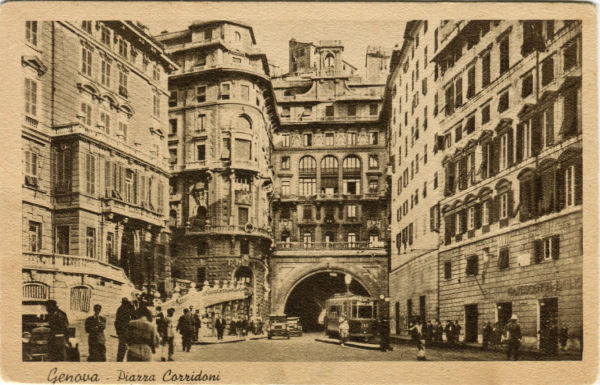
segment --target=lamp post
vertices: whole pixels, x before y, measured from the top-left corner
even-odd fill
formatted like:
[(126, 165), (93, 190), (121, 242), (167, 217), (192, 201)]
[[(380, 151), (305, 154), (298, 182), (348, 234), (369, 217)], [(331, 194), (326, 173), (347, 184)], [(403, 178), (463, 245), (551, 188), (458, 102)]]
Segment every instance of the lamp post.
[(344, 279), (344, 280), (346, 287), (346, 294), (350, 294), (350, 292), (349, 287), (352, 281), (352, 278), (350, 274), (345, 274)]

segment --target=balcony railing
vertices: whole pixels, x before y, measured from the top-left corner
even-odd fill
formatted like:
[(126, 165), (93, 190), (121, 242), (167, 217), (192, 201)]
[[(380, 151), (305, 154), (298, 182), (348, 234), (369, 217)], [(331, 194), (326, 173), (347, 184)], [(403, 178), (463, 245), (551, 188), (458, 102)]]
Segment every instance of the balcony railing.
[(367, 121), (365, 122), (371, 121), (375, 122), (379, 120), (378, 115), (356, 116), (344, 115), (330, 116), (320, 115), (322, 116), (317, 116), (313, 115), (303, 116), (280, 116), (281, 122), (323, 122), (321, 121), (329, 122), (329, 121), (333, 122), (360, 121), (360, 122)]
[(224, 225), (220, 226), (216, 225), (190, 225), (185, 227), (185, 234), (188, 235), (215, 234), (231, 234), (260, 236), (268, 238), (272, 238), (272, 230), (265, 228), (260, 228), (252, 226), (230, 225)]
[(360, 250), (383, 249), (387, 246), (384, 241), (357, 241), (355, 242), (283, 242), (277, 242), (275, 247), (279, 250)]
[(119, 282), (125, 283), (129, 280), (121, 268), (99, 260), (91, 258), (79, 256), (39, 252), (23, 252), (24, 259), (23, 268), (36, 269), (55, 271), (67, 273), (92, 274), (97, 275)]

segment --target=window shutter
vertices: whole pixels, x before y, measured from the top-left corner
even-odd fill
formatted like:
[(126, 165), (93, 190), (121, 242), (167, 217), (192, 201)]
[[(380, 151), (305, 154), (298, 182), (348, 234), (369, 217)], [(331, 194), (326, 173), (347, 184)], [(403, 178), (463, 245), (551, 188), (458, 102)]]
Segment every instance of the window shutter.
[(463, 156), (460, 160), (460, 189), (466, 189), (467, 187), (468, 178), (467, 171), (467, 156)]
[(487, 144), (482, 144), (482, 154), (481, 169), (481, 173), (482, 179), (488, 178), (487, 177), (487, 170), (488, 164), (487, 166), (488, 154), (488, 148)]
[(531, 134), (532, 138), (531, 139), (532, 153), (534, 156), (540, 153), (541, 147), (541, 140), (542, 134), (540, 116), (536, 114), (531, 120)]
[(490, 200), (490, 210), (489, 214), (490, 220), (490, 224), (495, 223), (498, 219), (499, 200), (499, 196), (498, 195), (496, 196)]
[(539, 263), (542, 261), (543, 257), (543, 240), (541, 239), (538, 239), (534, 240), (534, 245), (533, 262), (535, 263)]
[(461, 228), (459, 229), (460, 233), (465, 233), (467, 229), (467, 209), (464, 209), (460, 211), (461, 223), (460, 222)]
[(552, 246), (552, 257), (555, 261), (559, 259), (560, 245), (560, 235), (556, 234), (558, 235), (554, 235), (551, 237), (552, 241), (551, 240)]
[(490, 149), (491, 155), (489, 159), (490, 163), (489, 168), (490, 172), (490, 176), (492, 176), (496, 174), (499, 166), (499, 162), (498, 158), (499, 152), (499, 142), (498, 138), (494, 138), (491, 142), (490, 145)]
[(475, 209), (475, 228), (477, 229), (481, 228), (482, 224), (482, 205), (481, 203), (474, 205)]
[(507, 194), (507, 205), (508, 217), (511, 218), (514, 216), (513, 210), (514, 204), (514, 195), (513, 191), (508, 191)]
[(523, 124), (519, 124), (518, 126), (517, 124), (516, 141), (516, 163), (522, 162), (523, 158), (524, 148), (523, 148), (524, 126)]
[(507, 143), (507, 163), (509, 167), (514, 164), (513, 163), (514, 158), (513, 154), (514, 140), (513, 135), (513, 131), (511, 128), (506, 134), (508, 138)]
[(446, 164), (446, 177), (445, 190), (446, 196), (449, 196), (453, 194), (455, 190), (454, 188), (456, 175), (455, 177), (455, 168), (454, 163), (450, 162)]
[(581, 162), (577, 162), (575, 165), (574, 170), (574, 188), (575, 192), (574, 201), (576, 205), (581, 205), (582, 203), (582, 166)]
[(137, 172), (134, 172), (133, 177), (133, 203), (137, 205), (138, 203), (138, 187), (139, 183), (138, 178), (139, 177)]
[(532, 186), (532, 182), (533, 182), (531, 178), (525, 178), (520, 181), (519, 196), (519, 204), (520, 208), (519, 213), (519, 220), (522, 222), (526, 221), (530, 219), (531, 205), (530, 199), (532, 191), (531, 192)]
[[(558, 167), (555, 174), (555, 183), (557, 196), (556, 199), (556, 211), (561, 211), (565, 206), (565, 188), (564, 171), (563, 167)], [(541, 193), (541, 189), (537, 192)]]
[(448, 245), (451, 243), (451, 239), (453, 235), (453, 216), (452, 214), (445, 216), (445, 234), (444, 232), (445, 238), (445, 244)]
[(429, 215), (430, 223), (430, 231), (434, 231), (434, 224), (435, 206), (434, 206), (430, 208), (430, 217)]
[(110, 170), (111, 166), (111, 162), (109, 160), (105, 160), (105, 167), (104, 165), (105, 171), (105, 187), (106, 197), (110, 198), (111, 196), (111, 189), (112, 191), (111, 182), (111, 174)]

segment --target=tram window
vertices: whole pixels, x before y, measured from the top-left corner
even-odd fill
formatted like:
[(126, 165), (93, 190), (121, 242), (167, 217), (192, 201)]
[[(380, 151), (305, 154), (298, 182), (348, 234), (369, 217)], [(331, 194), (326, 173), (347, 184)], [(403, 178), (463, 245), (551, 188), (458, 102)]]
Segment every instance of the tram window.
[(359, 306), (358, 309), (358, 318), (372, 318), (373, 314), (372, 313), (372, 306)]

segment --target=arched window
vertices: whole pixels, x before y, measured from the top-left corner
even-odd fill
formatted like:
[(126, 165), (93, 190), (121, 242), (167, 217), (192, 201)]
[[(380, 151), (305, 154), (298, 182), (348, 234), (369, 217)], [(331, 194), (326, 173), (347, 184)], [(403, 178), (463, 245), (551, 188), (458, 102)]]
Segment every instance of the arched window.
[(177, 222), (177, 211), (173, 209), (174, 210), (170, 210), (169, 215), (169, 225), (171, 226), (175, 226)]
[(237, 117), (235, 122), (233, 127), (239, 130), (251, 130), (252, 128), (252, 123), (250, 118), (246, 115), (242, 115), (238, 117)]
[(336, 157), (329, 155), (324, 157), (321, 161), (321, 173), (324, 174), (333, 174), (337, 175), (338, 171), (338, 161)]
[(359, 158), (354, 155), (350, 155), (343, 160), (343, 193), (346, 194), (356, 195), (361, 193), (361, 162)]
[(361, 165), (361, 161), (359, 160), (361, 159), (356, 156), (352, 155), (351, 156), (347, 156), (343, 161), (343, 170), (344, 174), (353, 173), (360, 173)]
[(307, 173), (316, 174), (316, 160), (311, 156), (306, 156), (302, 158), (301, 158), (299, 162), (299, 172), (302, 173), (306, 174)]
[(320, 167), (321, 171), (321, 194), (336, 194), (338, 191), (338, 161), (336, 157), (329, 155), (324, 157), (321, 161)]
[(325, 60), (325, 67), (328, 69), (332, 69), (334, 66), (334, 55), (330, 53), (326, 55)]
[(42, 283), (25, 283), (23, 286), (23, 299), (48, 299), (48, 286)]
[(92, 292), (90, 288), (86, 286), (76, 286), (71, 289), (70, 302), (70, 307), (71, 311), (89, 312), (91, 300)]

